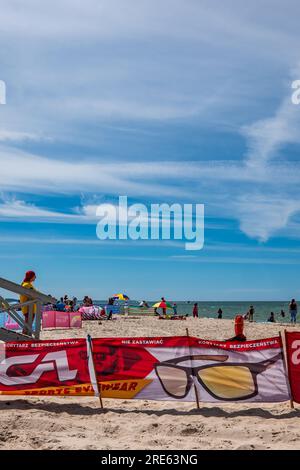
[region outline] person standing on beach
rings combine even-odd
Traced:
[[[65,304],[62,296],[59,301],[56,303],[55,308],[56,311],[65,311]]]
[[[221,308],[219,308],[217,314],[218,312],[218,317],[216,318],[221,319],[222,319],[222,315],[223,313]]]
[[[297,304],[295,300],[296,299],[292,299],[289,305],[289,310],[291,319],[291,323],[292,323],[296,324],[297,308]]]
[[[255,311],[253,306],[251,305],[249,309],[249,317],[248,315],[249,322],[253,322],[254,313]]]
[[[177,305],[175,302],[173,305],[173,310],[174,316],[177,316]]]
[[[34,271],[27,271],[21,286],[27,289],[35,290],[33,283],[36,279],[36,275]],[[24,306],[23,308],[22,306],[22,312],[24,316],[25,320],[25,323],[28,324],[29,316],[29,308],[28,306]],[[20,295],[20,303],[24,303],[30,300],[28,297],[24,295]],[[36,304],[34,304],[33,309],[33,316],[32,320],[33,322],[34,318],[36,311]],[[22,333],[25,334],[29,334],[29,331],[28,331],[26,326],[24,326]]]
[[[124,312],[125,316],[128,316],[129,312],[129,306],[127,301],[125,301],[124,304]]]
[[[194,303],[193,312],[193,316],[194,318],[198,318],[198,303]]]
[[[164,317],[166,314],[166,306],[164,307],[162,307],[163,315]],[[165,304],[166,302],[164,297],[162,297],[161,300],[161,302]]]

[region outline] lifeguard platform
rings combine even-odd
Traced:
[[[0,288],[18,295],[24,295],[28,298],[27,302],[10,304],[4,297],[0,295],[0,314],[7,313],[14,321],[20,325],[20,329],[27,334],[9,330],[3,327],[0,327],[0,341],[28,341],[39,340],[40,336],[42,313],[42,308],[43,304],[56,303],[56,299],[53,297],[31,289],[24,288],[20,285],[2,278],[0,278]],[[28,322],[25,321],[25,318],[21,311],[21,308],[27,306],[28,308]]]

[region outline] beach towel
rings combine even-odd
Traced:
[[[162,320],[160,319],[165,320],[186,320],[186,317],[184,316],[180,316],[166,317],[160,316],[159,319]]]
[[[103,318],[102,309],[101,307],[95,306],[91,306],[89,307],[80,307],[79,312],[81,313],[82,319],[83,320],[85,321],[90,320],[98,320]]]

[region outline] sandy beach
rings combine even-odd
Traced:
[[[92,397],[26,398],[1,396],[0,401],[1,416],[0,427],[0,449],[224,449],[300,449],[300,431],[299,427],[300,409],[291,409],[289,402],[276,404],[204,404],[198,411],[195,404],[185,403],[104,399],[104,410],[100,409],[98,399]],[[154,317],[133,318],[129,317],[110,322],[84,322],[83,329],[42,331],[42,339],[54,339],[76,337],[83,337],[88,333],[95,337],[132,336],[156,336],[185,335],[185,328],[189,328],[189,334],[203,338],[223,340],[233,335],[233,320],[196,319],[190,318],[183,322],[161,321]],[[249,323],[246,326],[247,340],[275,336],[288,325]]]

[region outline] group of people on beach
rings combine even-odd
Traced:
[[[68,298],[68,295],[63,296],[65,297],[60,297],[60,298],[57,302],[53,307],[54,310],[59,311],[68,311],[72,312],[77,311],[79,307],[77,303],[77,299],[78,298],[74,297],[71,299]]]
[[[87,295],[86,296],[85,295],[81,304],[79,304],[77,298],[73,296],[72,300],[68,298],[68,295],[63,296],[65,297],[60,297],[60,298],[57,303],[53,306],[53,309],[57,311],[77,311],[81,306],[86,307],[88,307],[93,306],[93,302],[92,298]]]
[[[292,324],[296,324],[297,318],[297,302],[293,298],[289,304],[289,309],[290,321]],[[255,321],[254,320],[254,315],[255,311],[253,306],[251,305],[248,311],[243,317],[245,320],[249,320],[251,322]],[[273,311],[271,311],[270,314],[267,319],[267,322],[274,323],[276,322],[275,315]],[[281,318],[285,318],[286,314],[285,314],[284,310],[281,309],[280,314]]]
[[[297,320],[297,303],[295,299],[292,299],[290,303],[289,304],[289,309],[290,321],[292,324],[296,324]],[[276,321],[274,312],[271,312],[269,318],[268,316],[267,322],[270,322],[275,323]],[[284,310],[281,310],[280,314],[282,318],[285,318],[285,314]]]
[[[294,298],[289,304],[289,308],[290,320],[292,324],[295,324],[297,320],[297,304]],[[242,315],[243,319],[252,322],[254,321],[255,309],[251,304],[246,314]],[[193,318],[199,318],[199,311],[198,302],[194,302],[192,313]],[[270,314],[267,319],[267,322],[275,323],[276,321],[274,312],[270,312]],[[223,319],[223,311],[220,307],[217,312],[217,319]],[[177,315],[177,303],[173,303],[173,309],[174,315]],[[283,319],[286,316],[284,310],[281,310],[280,314]],[[162,315],[166,315],[166,308],[162,307]],[[165,301],[164,297],[161,297],[162,302],[166,302]],[[160,315],[155,308],[155,314]]]
[[[160,313],[159,314],[157,306],[154,310],[155,315],[159,315],[166,316],[167,314],[167,307],[166,302],[164,297],[161,297],[161,307],[162,313]],[[193,306],[192,314],[193,318],[199,318],[199,311],[198,302],[195,302]],[[173,315],[176,316],[178,315],[178,308],[176,303],[173,303],[172,307],[173,311]],[[223,312],[221,308],[219,308],[217,314],[217,318],[221,320],[223,316]],[[185,316],[189,316],[187,313]]]
[[[198,302],[194,303],[193,310],[192,312],[193,318],[199,318],[199,317]],[[217,312],[217,319],[222,319],[223,317],[223,312],[221,308],[219,308]]]

